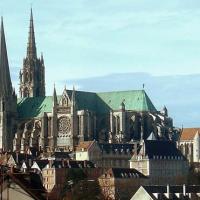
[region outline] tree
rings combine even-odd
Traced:
[[[103,199],[103,196],[101,195],[101,191],[97,180],[88,180],[86,175],[82,169],[78,168],[73,168],[69,169],[63,189],[61,193],[61,199],[66,200],[94,200]]]

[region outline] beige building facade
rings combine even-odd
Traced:
[[[84,161],[85,160],[91,161],[96,164],[97,167],[108,168],[130,168],[129,161],[133,155],[137,152],[137,148],[139,147],[139,142],[129,143],[131,144],[123,143],[125,144],[107,143],[99,143],[96,141],[84,141],[86,142],[81,142],[76,148],[76,160]]]
[[[113,168],[111,168],[106,171],[98,178],[100,187],[105,199],[130,199],[131,197],[137,190],[140,186],[147,183],[147,177],[146,177],[135,169]]]
[[[140,149],[138,154],[133,156],[130,160],[130,168],[132,168],[136,169],[140,172],[149,177],[149,184],[166,184],[164,183],[173,184],[179,184],[186,183],[187,179],[188,171],[189,168],[188,163],[186,159],[178,149],[176,148],[175,143],[173,143],[169,141],[148,141],[148,140],[143,142]]]
[[[200,162],[200,128],[183,128],[181,132],[180,138],[178,142],[178,147],[186,158],[187,158],[190,163],[196,163]]]

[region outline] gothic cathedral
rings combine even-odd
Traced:
[[[26,152],[32,149],[45,152],[60,151],[73,151],[76,146],[82,141],[95,140],[104,143],[130,143],[134,141],[148,140],[149,138],[159,140],[171,140],[177,131],[174,129],[172,119],[168,116],[168,112],[166,107],[161,111],[157,110],[144,90],[119,91],[98,93],[78,91],[74,88],[71,90],[64,88],[62,95],[57,95],[55,85],[51,96],[45,96],[45,69],[43,55],[39,58],[37,56],[34,27],[33,15],[31,9],[29,32],[26,57],[23,60],[23,66],[19,74],[20,81],[19,92],[19,97],[17,97],[11,83],[4,30],[3,19],[1,19],[0,46],[0,150],[7,150],[22,152]]]

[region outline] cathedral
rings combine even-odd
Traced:
[[[157,110],[144,90],[117,91],[111,92],[103,92],[99,93],[78,91],[74,88],[71,90],[65,87],[61,95],[57,95],[55,85],[51,96],[45,96],[45,66],[43,56],[38,57],[37,52],[35,38],[33,15],[31,10],[26,57],[23,60],[22,67],[19,73],[19,96],[17,96],[13,88],[10,76],[9,67],[4,30],[3,19],[1,19],[0,46],[0,149],[3,151],[11,151],[26,152],[33,148],[39,151],[49,152],[58,151],[72,151],[81,141],[95,140],[104,143],[130,143],[136,141],[146,140],[150,138],[156,140],[171,140],[174,134],[173,121],[168,115],[167,107],[160,111]]]

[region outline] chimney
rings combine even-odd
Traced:
[[[170,196],[170,187],[168,183],[167,185],[167,198],[171,197]]]
[[[64,159],[62,159],[62,166],[64,169],[65,164],[64,166]]]
[[[20,153],[16,152],[16,164],[19,164],[19,154]]]
[[[183,184],[183,196],[186,196],[186,186],[187,185]]]
[[[88,167],[87,166],[87,162],[88,161],[84,160],[84,168]]]
[[[67,160],[67,165],[69,169],[70,167],[70,162],[71,161]]]
[[[14,168],[15,167],[11,166],[10,171],[12,174],[14,172]]]
[[[137,156],[137,142],[134,142],[134,156]]]
[[[49,168],[52,168],[52,165],[53,163],[51,159],[49,161]]]
[[[28,162],[30,169],[32,165],[32,160],[30,159],[29,158]]]

